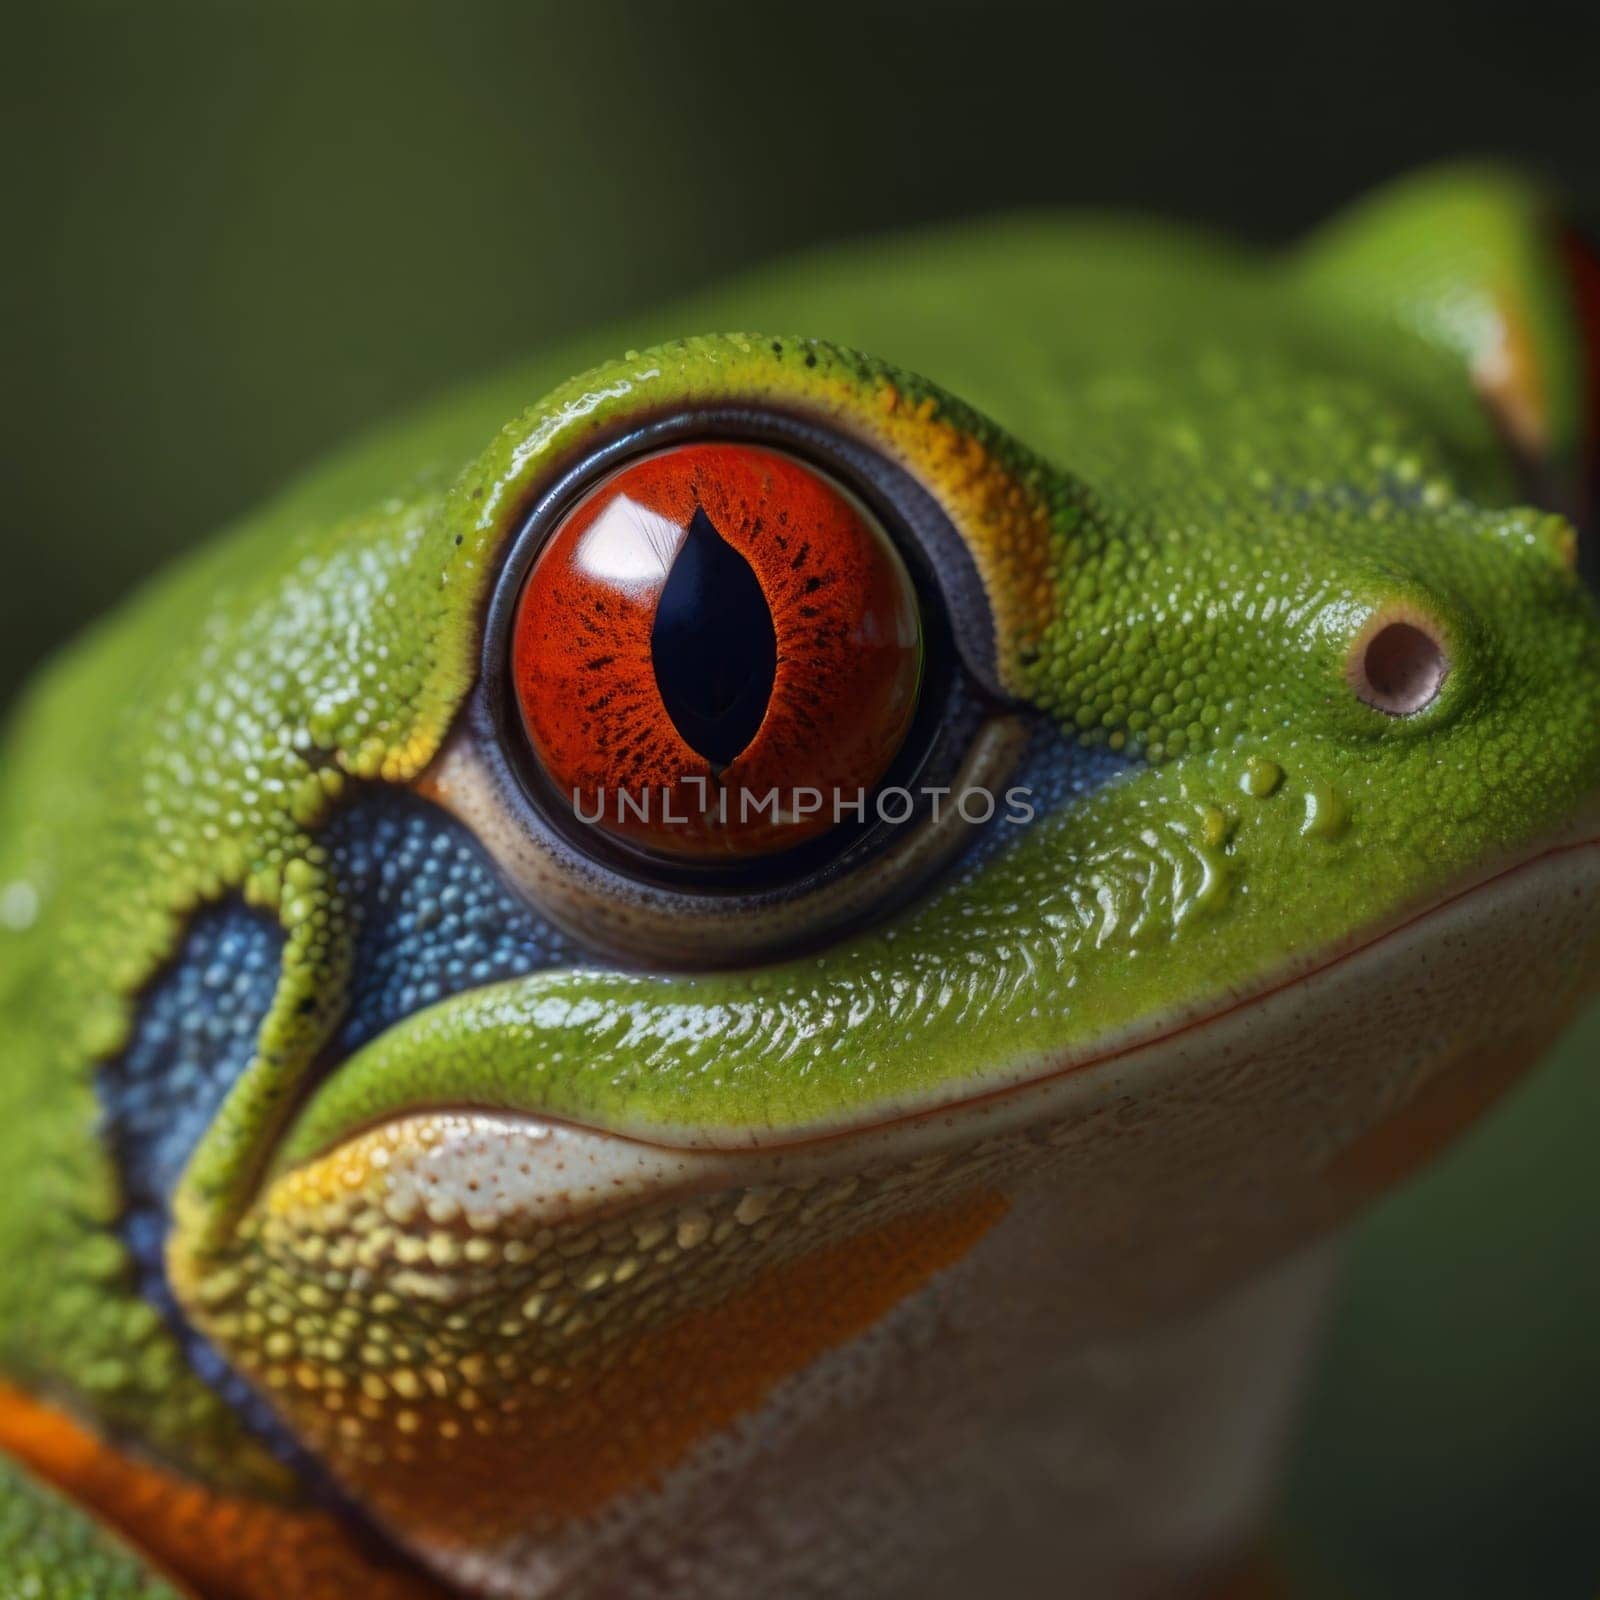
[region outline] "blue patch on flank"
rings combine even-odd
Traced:
[[[1037,821],[1068,807],[1145,763],[1141,759],[1107,749],[1104,745],[1089,746],[1064,733],[1046,717],[1037,719],[1016,770],[996,787],[996,816],[958,860],[955,869],[960,881],[987,867],[1000,853],[1027,833],[1026,827],[1006,820],[1009,812],[1006,795],[1021,789]]]
[[[250,1062],[278,980],[284,936],[272,921],[234,899],[196,913],[176,957],[152,982],[143,997],[127,1048],[99,1072],[97,1086],[107,1142],[119,1165],[125,1198],[122,1233],[136,1263],[142,1293],[166,1315],[197,1371],[280,1455],[310,1470],[268,1407],[186,1323],[165,1278],[164,1254],[172,1194],[197,1144]],[[595,957],[544,920],[511,890],[468,831],[435,805],[405,791],[370,791],[334,818],[319,836],[355,926],[355,953],[348,1005],[321,1066],[324,1072],[404,1017],[463,991],[557,966],[595,963]],[[1024,788],[1039,818],[1071,803],[1128,770],[1129,758],[1077,744],[1042,719],[1009,786]],[[995,820],[960,859],[959,873],[976,872],[1026,830],[1000,822],[1006,808],[1001,795]]]
[[[354,965],[346,1013],[330,1045],[334,1063],[408,1015],[461,991],[579,960],[592,960],[515,896],[468,832],[439,808],[407,792],[374,792],[338,816],[319,837],[356,929]],[[129,1046],[98,1077],[101,1104],[130,1198],[163,1210],[189,1158],[227,1093],[249,1064],[277,982],[284,939],[278,926],[235,900],[207,908],[195,915],[176,958],[143,997]]]
[[[164,1258],[171,1195],[189,1157],[228,1092],[253,1058],[259,1028],[270,1007],[280,970],[283,933],[273,923],[235,900],[205,908],[194,917],[178,955],[146,992],[128,1048],[100,1072],[97,1083],[107,1141],[119,1165],[125,1195],[121,1232],[134,1260],[141,1294],[159,1309],[177,1333],[194,1370],[287,1459],[295,1454],[265,1405],[185,1321],[167,1281]]]
[[[337,818],[321,839],[352,902],[358,927],[355,969],[349,1005],[334,1044],[335,1058],[349,1054],[407,1015],[460,992],[560,965],[593,964],[596,959],[541,918],[504,884],[472,836],[435,806],[406,793],[379,795]]]
[[[193,1368],[279,1453],[304,1468],[299,1452],[269,1409],[185,1321],[165,1276],[164,1251],[173,1192],[198,1142],[251,1060],[278,981],[285,936],[275,922],[232,899],[196,913],[175,958],[145,990],[127,1048],[98,1073],[97,1087],[106,1141],[119,1166],[124,1192],[122,1235],[135,1261],[141,1293],[161,1310],[181,1340]],[[408,1014],[460,991],[588,957],[511,893],[470,834],[441,809],[404,791],[375,791],[339,814],[319,836],[356,926],[356,947],[349,1002],[324,1066],[332,1065]]]
[[[235,901],[209,907],[196,914],[177,958],[145,995],[129,1046],[100,1076],[101,1100],[118,1154],[135,1158],[123,1168],[133,1197],[164,1202],[231,1085],[241,1076],[254,1054],[258,1031],[271,1003],[280,969],[283,934],[272,922]]]

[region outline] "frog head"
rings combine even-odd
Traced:
[[[1211,1298],[1339,1222],[1441,1144],[1536,1056],[1594,983],[1600,928],[1600,629],[1570,520],[1523,501],[1523,474],[1572,483],[1584,415],[1578,315],[1531,194],[1507,179],[1450,175],[1383,197],[1285,260],[1175,234],[1032,220],[809,263],[672,314],[654,333],[734,323],[799,331],[648,343],[577,375],[592,347],[558,353],[336,461],[100,632],[32,697],[14,738],[5,841],[12,1027],[31,1096],[7,1248],[55,1252],[44,1309],[6,1310],[8,1357],[196,1472],[273,1479],[275,1453],[456,1581],[539,1595],[581,1581],[630,1593],[663,1562],[703,1587],[709,1573],[890,1562],[909,1527],[923,1543],[972,1487],[956,1456],[978,1437],[1007,1439],[1063,1357]],[[69,1217],[39,1201],[63,1155],[78,1197]],[[117,1312],[65,1333],[88,1282]]]

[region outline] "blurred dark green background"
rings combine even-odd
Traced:
[[[1527,161],[1591,200],[1600,198],[1600,7],[1218,7],[818,4],[92,4],[10,5],[4,25],[4,531],[0,691],[7,699],[28,666],[164,559],[206,535],[342,436],[541,341],[818,240],[1026,204],[1122,204],[1207,218],[1270,242],[1394,171],[1433,157],[1490,150]],[[1582,1597],[1600,1589],[1600,1186],[1600,1017],[1450,1160],[1364,1226],[1289,1497],[1288,1524],[1352,1597]]]

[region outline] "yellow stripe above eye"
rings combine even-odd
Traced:
[[[943,418],[933,397],[911,401],[889,383],[878,394],[882,442],[939,500],[968,546],[984,583],[994,617],[998,665],[1005,688],[1021,693],[1022,681],[1017,666],[1019,655],[1035,646],[1055,613],[1054,550],[1051,510],[1039,490],[991,453],[975,434]]]

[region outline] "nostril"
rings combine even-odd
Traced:
[[[1349,679],[1359,699],[1390,716],[1407,716],[1422,710],[1436,698],[1450,667],[1442,642],[1420,621],[1401,618],[1384,621],[1366,631],[1353,649],[1349,664]]]

